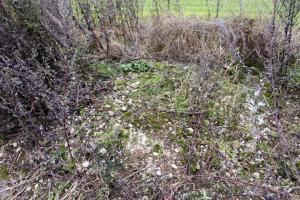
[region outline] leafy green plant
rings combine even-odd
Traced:
[[[143,61],[139,60],[140,61],[135,61],[128,63],[122,64],[118,66],[118,70],[124,73],[134,72],[137,73],[150,71],[152,67],[147,63]]]

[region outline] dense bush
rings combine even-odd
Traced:
[[[17,4],[4,3],[0,1],[0,97],[0,133],[2,137],[9,137],[13,134],[21,131],[31,138],[35,134],[48,129],[52,122],[62,117],[63,112],[66,99],[64,99],[64,91],[69,81],[66,75],[65,70],[61,64],[63,58],[59,44],[54,36],[49,33],[41,21],[41,17],[36,10],[35,4],[30,1],[17,1]]]

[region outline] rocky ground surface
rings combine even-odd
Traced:
[[[295,199],[299,196],[299,185],[296,180],[300,165],[300,127],[299,96],[293,95],[287,99],[282,122],[285,134],[284,138],[278,135],[275,122],[270,107],[271,101],[268,97],[264,80],[254,77],[239,82],[228,76],[216,77],[212,82],[213,89],[203,102],[194,98],[198,87],[194,85],[197,74],[195,67],[176,66],[163,63],[147,63],[139,61],[113,68],[103,63],[92,65],[101,75],[103,83],[108,82],[113,85],[111,91],[98,98],[100,102],[87,108],[82,108],[78,116],[70,118],[68,139],[62,135],[54,144],[47,140],[42,140],[38,147],[32,150],[26,150],[24,141],[19,138],[2,146],[0,152],[0,197],[4,199],[83,199],[226,199]],[[65,128],[58,128],[56,132],[63,132]],[[283,150],[287,145],[289,150]]]

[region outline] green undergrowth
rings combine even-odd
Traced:
[[[115,190],[111,188],[121,176],[128,176],[128,171],[132,165],[141,167],[147,156],[158,158],[158,163],[166,163],[166,152],[171,153],[171,157],[175,158],[176,166],[181,174],[197,174],[201,173],[230,178],[234,177],[252,182],[260,182],[268,178],[268,172],[272,171],[271,185],[286,187],[295,187],[295,177],[290,161],[284,161],[280,156],[278,145],[280,141],[273,123],[269,123],[272,119],[268,106],[272,105],[272,98],[269,94],[269,84],[259,75],[240,76],[243,72],[237,70],[229,73],[222,71],[210,71],[208,80],[200,85],[195,84],[195,79],[200,76],[197,67],[184,67],[163,63],[139,61],[135,61],[127,63],[111,65],[104,63],[96,64],[92,66],[99,74],[113,82],[113,92],[104,99],[102,107],[88,123],[90,131],[88,133],[92,137],[96,147],[93,154],[97,156],[95,169],[100,166],[102,174],[106,183],[106,190]],[[191,199],[199,198],[209,199],[210,195],[205,191],[213,190],[223,194],[225,189],[222,184],[213,184],[211,182],[189,190]],[[147,186],[146,181],[153,176],[145,172],[140,181]],[[65,167],[66,171],[74,169],[73,163],[67,163]],[[149,193],[154,188],[148,188],[140,192],[144,195]],[[66,149],[62,148],[59,157],[64,160],[64,156]],[[294,125],[291,129],[295,133],[299,130],[299,126]],[[85,138],[87,131],[82,130],[79,137]],[[296,166],[300,166],[300,161],[296,159]],[[238,193],[244,188],[235,188]],[[199,95],[206,96],[198,101]],[[172,155],[175,148],[177,153]],[[82,117],[87,113],[82,112]],[[198,93],[203,89],[204,93]],[[295,154],[299,151],[295,149]]]
[[[89,67],[99,73],[99,75],[105,78],[115,78],[120,75],[122,74],[126,74],[131,72],[136,73],[140,73],[150,71],[153,69],[151,65],[151,64],[141,60],[137,60],[135,61],[134,61],[118,64],[116,66],[112,66],[112,65],[105,62],[98,63],[92,64]]]
[[[128,93],[128,97],[134,101],[134,109],[129,110],[123,114],[123,118],[133,124],[138,126],[145,125],[156,130],[162,129],[179,116],[180,112],[184,112],[188,109],[189,71],[178,68],[173,66],[163,65],[159,63],[155,63],[152,71],[145,72],[140,74],[136,74],[132,76],[129,75],[130,79],[124,78],[126,79],[117,80],[116,85],[118,89],[123,90],[129,85],[130,90]]]

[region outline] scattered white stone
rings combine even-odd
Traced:
[[[16,153],[20,152],[21,148],[19,146],[16,150]]]
[[[143,200],[147,200],[150,199],[146,196],[144,196],[140,199]]]
[[[258,172],[254,172],[253,175],[254,178],[259,179],[260,178],[260,174]]]
[[[180,150],[179,148],[175,148],[174,150],[177,154],[178,152],[179,154]]]
[[[103,123],[99,125],[100,130],[101,129],[105,127],[105,123]]]
[[[107,152],[108,151],[104,148],[101,148],[100,151],[101,154],[106,154]]]
[[[259,149],[257,152],[258,155],[262,155],[262,153]]]
[[[27,186],[26,189],[27,193],[28,192],[32,190],[32,187],[31,186]]]
[[[108,115],[111,117],[113,117],[115,113],[112,111],[108,111]]]
[[[192,128],[187,128],[188,132],[193,133],[194,131],[194,129]]]
[[[128,107],[125,106],[121,107],[121,111],[125,112],[126,110],[127,112],[127,108]]]
[[[170,166],[174,169],[178,169],[177,165],[173,164]]]
[[[155,156],[156,156],[160,155],[156,152],[153,152],[154,157]]]
[[[133,104],[133,100],[131,99],[128,100],[128,105],[132,105]]]
[[[73,126],[70,130],[70,134],[74,134],[75,132],[75,130]]]
[[[150,153],[151,149],[152,149],[149,145],[148,139],[145,133],[144,133],[140,130],[131,130],[129,136],[128,142],[126,146],[126,150],[127,149],[132,153],[135,151],[140,151],[144,153]]]
[[[257,106],[258,105],[260,107],[264,107],[266,105],[265,102],[258,102]]]
[[[112,106],[108,104],[104,106],[105,108],[110,109]]]
[[[161,170],[158,170],[156,173],[157,176],[161,176],[162,174]]]
[[[134,87],[136,87],[141,83],[139,81],[135,82],[130,86]]]
[[[258,115],[260,116],[257,116],[257,125],[262,125],[265,121],[264,122],[264,117],[262,115]]]
[[[263,133],[270,133],[271,131],[271,129],[267,127],[263,129],[262,132]]]
[[[259,88],[256,92],[255,90],[254,96],[257,97],[260,95],[260,90]]]
[[[89,161],[84,161],[82,164],[83,167],[85,168],[89,167],[90,163]]]
[[[14,147],[17,147],[18,146],[17,142],[16,142],[12,143],[13,148]]]

